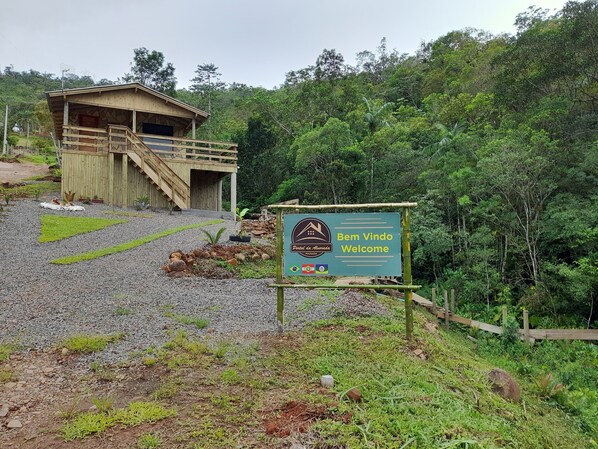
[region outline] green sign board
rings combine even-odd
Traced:
[[[359,275],[364,276],[402,276],[401,257],[401,230],[399,213],[325,213],[323,214],[285,214],[284,219],[284,274],[288,276],[300,275],[311,276],[320,276],[324,275],[337,276]]]

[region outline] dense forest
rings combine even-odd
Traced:
[[[516,17],[517,34],[496,36],[474,29],[454,31],[422,45],[415,54],[401,54],[388,48],[384,38],[376,50],[359,52],[355,67],[345,63],[343,54],[325,48],[312,66],[288,72],[282,86],[271,90],[221,82],[217,66],[201,63],[188,89],[176,89],[175,69],[160,52],[136,48],[131,71],[118,81],[140,81],[211,113],[211,120],[199,130],[201,138],[236,141],[239,145],[239,196],[241,205],[255,209],[269,203],[296,198],[305,204],[418,201],[413,222],[414,278],[427,287],[454,288],[459,292],[461,312],[494,317],[502,305],[529,309],[533,326],[565,325],[597,327],[598,307],[598,99],[598,1],[569,2],[555,15],[534,7]],[[10,123],[29,121],[41,130],[50,128],[43,91],[92,85],[93,79],[69,74],[64,78],[32,71],[18,73],[7,67],[0,76],[0,108],[8,101],[11,108]]]

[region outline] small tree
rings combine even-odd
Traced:
[[[126,82],[138,82],[146,86],[171,96],[175,96],[176,78],[174,75],[175,69],[171,63],[165,63],[165,59],[162,52],[154,51],[149,52],[145,47],[134,49],[134,57],[131,66],[131,73],[125,74],[122,79]]]

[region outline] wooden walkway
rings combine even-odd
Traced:
[[[519,330],[521,339],[531,341],[543,339],[552,340],[590,340],[598,341],[598,329],[530,329],[525,327]],[[438,318],[443,319],[461,324],[496,334],[502,334],[502,327],[482,322],[459,316],[450,311],[447,314],[444,307],[434,306],[431,301],[421,296],[413,293],[413,301],[417,304],[424,307],[429,310]]]

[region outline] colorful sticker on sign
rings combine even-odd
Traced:
[[[315,264],[315,273],[319,275],[327,275],[328,273],[328,264]]]
[[[302,274],[314,274],[315,270],[315,265],[313,264],[302,264],[301,270],[302,272]]]

